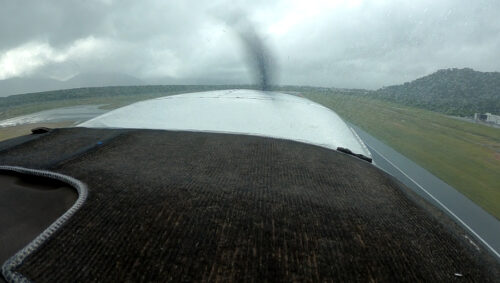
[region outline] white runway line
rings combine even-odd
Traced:
[[[498,252],[491,246],[478,234],[459,217],[454,213],[440,201],[425,189],[413,179],[409,176],[393,163],[389,160],[383,155],[372,147],[368,145],[366,146],[368,146],[370,150],[372,150],[379,155],[411,181],[415,184],[424,192],[443,208],[450,214],[454,217],[466,228],[478,239],[488,248],[499,258],[500,258],[500,253]]]

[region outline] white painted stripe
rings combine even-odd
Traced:
[[[466,228],[479,240],[487,247],[499,258],[500,258],[500,254],[491,246],[478,234],[459,217],[454,213],[440,201],[425,189],[413,179],[409,176],[393,163],[389,160],[383,155],[372,147],[368,145],[366,146],[368,146],[370,150],[372,150],[378,154],[390,164],[415,184],[424,192],[450,214],[454,217]]]

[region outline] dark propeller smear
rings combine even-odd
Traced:
[[[270,48],[266,44],[261,34],[254,27],[250,20],[249,20],[244,16],[240,15],[233,18],[233,26],[243,45],[249,69],[255,81],[254,82],[260,89],[265,91],[270,90],[271,86],[274,82],[276,70],[274,57]]]

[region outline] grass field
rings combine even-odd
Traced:
[[[9,127],[0,127],[0,141],[9,139],[20,136],[25,135],[31,134],[31,129],[38,127],[58,128],[69,127],[73,126],[74,122],[62,122],[58,123],[40,123],[26,124]]]
[[[441,179],[461,192],[482,207],[491,214],[500,219],[500,129],[485,126],[457,120],[434,112],[412,108],[369,98],[365,96],[357,96],[335,93],[321,93],[307,92],[302,95],[334,110],[346,120],[360,127],[428,170]]]

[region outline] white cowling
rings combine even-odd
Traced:
[[[276,92],[266,92],[251,90],[221,90],[168,96],[139,102],[114,110],[78,125],[80,127],[103,128],[131,128],[177,130],[243,134],[279,138],[293,140],[333,149],[340,147],[349,148],[352,152],[371,157],[370,153],[362,141],[352,129],[334,112],[329,109],[302,97]]]

